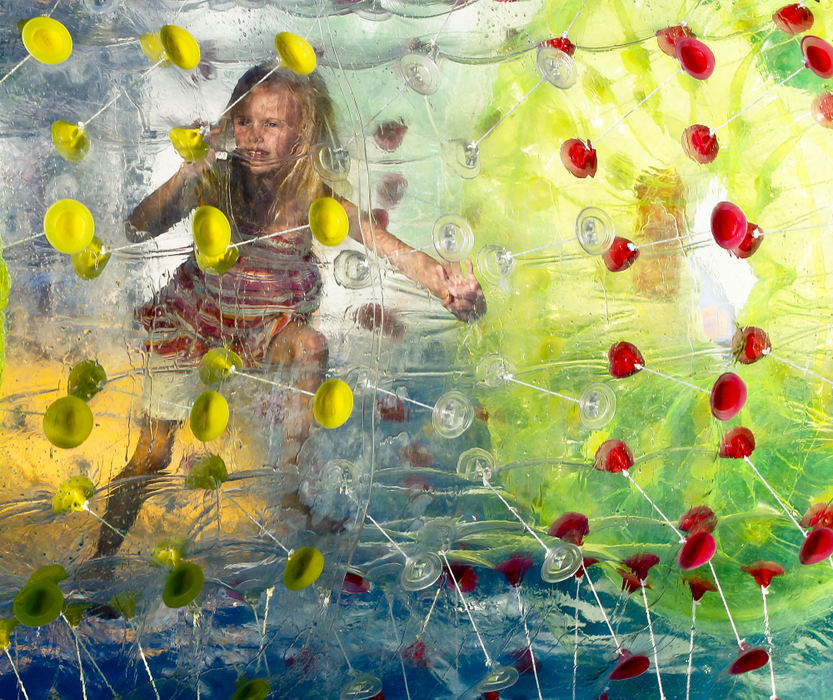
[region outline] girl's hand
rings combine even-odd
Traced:
[[[203,139],[208,148],[208,152],[205,157],[197,161],[183,161],[180,167],[180,171],[183,177],[190,180],[197,180],[206,176],[211,169],[216,159],[215,145],[220,134],[220,128],[216,126],[212,128],[208,122],[195,121],[187,128],[194,129],[201,129],[203,132]]]
[[[486,303],[481,286],[474,275],[472,261],[465,259],[468,275],[463,275],[463,270],[459,262],[451,263],[443,263],[442,268],[442,275],[447,294],[442,300],[442,305],[457,318],[466,322],[475,320],[486,312]]]

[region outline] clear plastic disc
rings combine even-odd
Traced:
[[[484,388],[497,388],[507,384],[514,374],[515,369],[511,362],[503,356],[495,353],[491,353],[486,355],[481,359],[476,368],[475,373],[478,386]]]
[[[519,673],[514,667],[506,666],[495,666],[489,672],[476,686],[476,690],[481,693],[501,691],[516,684],[519,677]]]
[[[577,71],[574,59],[565,52],[553,47],[546,46],[539,48],[537,56],[537,64],[543,79],[559,89],[568,89],[576,83],[577,77]]]
[[[399,62],[399,66],[402,77],[407,86],[417,93],[423,95],[432,95],[438,90],[441,76],[438,65],[429,55],[411,53],[402,57]]]
[[[451,550],[454,546],[457,540],[457,531],[456,520],[452,518],[436,518],[425,523],[419,534],[419,540],[427,547],[433,550],[444,552]]]
[[[477,447],[473,447],[460,454],[457,465],[457,473],[463,478],[472,481],[481,482],[483,479],[490,480],[495,467],[495,460],[492,454],[484,449]]]
[[[435,430],[439,435],[447,439],[457,438],[469,428],[474,418],[474,409],[470,400],[465,395],[458,391],[452,390],[439,397],[435,404],[432,415],[432,423]]]
[[[516,261],[512,253],[502,246],[492,245],[487,245],[480,249],[477,255],[477,268],[483,278],[491,284],[498,286],[503,286],[513,272],[516,266]]]
[[[562,542],[548,550],[541,569],[541,578],[548,583],[557,583],[572,577],[580,567],[582,563],[582,554],[580,548],[570,542]]]
[[[368,700],[378,694],[382,691],[382,684],[379,678],[371,674],[364,674],[355,678],[346,684],[342,690],[340,696],[340,700]]]
[[[617,402],[615,394],[611,388],[605,384],[595,383],[586,387],[579,400],[579,410],[581,423],[588,429],[596,430],[602,428],[610,422],[615,414]]]
[[[454,262],[462,260],[468,256],[472,249],[474,241],[474,235],[471,227],[467,221],[459,215],[447,214],[438,218],[435,222],[433,230],[433,244],[440,257],[449,262]]]
[[[340,181],[346,179],[350,171],[350,156],[346,149],[340,146],[333,146],[326,144],[318,144],[312,148],[311,153],[312,165],[321,178],[327,181]]]
[[[343,250],[336,257],[333,264],[333,273],[337,283],[347,289],[359,289],[368,287],[371,283],[371,266],[366,254],[356,250]]]
[[[455,141],[451,144],[452,152],[452,157],[451,164],[455,172],[461,177],[465,179],[474,179],[481,173],[481,161],[479,147],[474,143],[460,140]]]
[[[576,223],[576,236],[581,247],[590,255],[601,255],[609,249],[613,242],[615,235],[615,229],[611,217],[602,209],[595,207],[587,207],[579,213]]]
[[[401,574],[400,581],[402,588],[408,591],[416,591],[423,590],[437,581],[442,571],[442,562],[439,556],[432,552],[425,552],[407,560]]]

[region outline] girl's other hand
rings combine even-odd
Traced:
[[[474,275],[472,261],[465,259],[467,274],[464,275],[462,265],[458,262],[442,264],[442,272],[447,294],[442,301],[442,305],[457,318],[466,322],[475,320],[486,312],[486,303],[481,286]]]

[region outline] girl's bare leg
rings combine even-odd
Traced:
[[[314,393],[323,381],[328,361],[328,349],[325,337],[302,321],[292,321],[273,340],[266,354],[266,359],[269,363],[284,365],[290,369],[291,382],[295,387]],[[299,392],[292,392],[285,406],[285,417],[282,423],[283,453],[282,464],[297,464],[298,455],[308,436],[313,418],[312,409],[313,397]]]
[[[178,421],[162,420],[144,416],[141,423],[138,443],[133,455],[127,465],[112,481],[116,485],[111,487],[107,502],[104,518],[106,522],[122,532],[126,532],[134,523],[142,504],[148,498],[148,488],[153,481],[147,477],[157,474],[165,469],[170,462],[174,436],[178,425]],[[102,525],[97,545],[96,556],[110,555],[119,549],[124,538],[109,527]]]

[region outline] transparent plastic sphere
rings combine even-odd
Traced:
[[[405,84],[415,92],[422,95],[431,95],[438,91],[440,80],[440,71],[435,61],[429,55],[412,53],[403,56],[399,61],[399,68]]]
[[[382,684],[379,678],[371,674],[363,674],[348,682],[341,691],[340,696],[340,700],[367,700],[379,694],[382,690]]]
[[[336,282],[341,286],[347,289],[359,289],[368,287],[371,283],[371,268],[369,260],[365,254],[356,250],[343,250],[336,257],[333,264],[333,271]]]
[[[400,576],[400,584],[404,590],[413,592],[426,589],[437,581],[442,571],[442,562],[439,556],[432,552],[425,552],[407,560]]]
[[[433,244],[440,257],[449,262],[456,262],[462,260],[468,256],[472,249],[474,241],[474,235],[471,227],[465,219],[459,215],[449,214],[440,217],[435,221],[433,232]]]
[[[465,395],[458,391],[452,390],[439,397],[435,404],[432,414],[432,423],[435,430],[440,436],[449,439],[457,438],[469,428],[474,418],[474,409],[470,400]]]
[[[489,481],[496,465],[495,460],[492,454],[484,449],[477,447],[473,447],[460,454],[457,465],[457,473],[463,478],[472,481],[482,481],[484,478]]]
[[[541,569],[541,578],[548,583],[557,583],[572,577],[581,566],[583,557],[580,548],[571,542],[563,542],[548,550]]]
[[[553,47],[546,46],[539,48],[537,56],[537,64],[543,79],[559,89],[568,89],[576,83],[577,77],[577,69],[574,59],[565,52]]]
[[[483,278],[492,285],[501,286],[506,282],[513,272],[516,266],[516,261],[512,253],[502,246],[492,245],[487,245],[480,249],[477,255],[476,261],[478,270]]]
[[[612,218],[603,210],[596,207],[587,207],[579,213],[576,223],[576,236],[581,247],[590,255],[600,255],[607,251],[611,246],[615,237],[615,230]]]
[[[509,360],[501,355],[492,353],[486,355],[481,359],[476,368],[475,373],[478,386],[484,388],[497,388],[503,386],[511,379],[515,372],[515,368]]]
[[[340,181],[346,179],[350,171],[350,156],[346,149],[340,146],[333,146],[326,144],[316,144],[311,151],[311,158],[313,167],[321,178],[327,181]]]
[[[481,693],[494,692],[500,691],[510,687],[517,683],[519,676],[519,672],[513,667],[500,665],[492,668],[476,686],[476,690]]]
[[[481,173],[481,160],[479,148],[476,143],[462,140],[458,140],[451,143],[451,165],[454,171],[461,177],[465,179],[474,179]]]
[[[456,520],[449,518],[437,518],[426,522],[419,534],[419,540],[424,543],[426,547],[442,552],[448,552],[453,548],[457,540],[457,531]]]
[[[611,388],[605,384],[595,383],[588,386],[580,396],[579,403],[580,420],[583,426],[592,430],[600,429],[609,423],[615,414],[617,402],[615,394]]]

